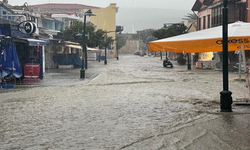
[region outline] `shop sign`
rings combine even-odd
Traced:
[[[24,21],[18,24],[18,29],[21,33],[26,34],[32,34],[36,32],[37,27],[36,23],[35,23],[31,21]]]

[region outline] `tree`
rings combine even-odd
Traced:
[[[105,44],[107,44],[107,47],[110,48],[113,41],[112,37],[107,37],[107,42],[105,42],[106,31],[99,29],[95,31],[95,27],[91,25],[86,25],[86,29],[85,34],[87,35],[86,40],[86,45],[89,47],[95,47],[104,48]],[[83,23],[81,22],[77,22],[72,25],[73,26],[67,27],[66,28],[66,29],[62,31],[61,32],[60,38],[64,41],[69,41],[79,43],[82,45],[83,44],[82,35],[81,35],[83,31]]]
[[[148,44],[151,40],[152,41],[156,39],[152,36],[152,33],[156,30],[152,29],[144,29],[146,30],[138,31],[137,30],[137,34],[133,35],[132,39],[133,38],[135,40],[139,40],[139,49],[146,50],[148,49]]]
[[[175,36],[186,33],[186,31],[187,27],[183,24],[179,24],[177,25],[173,25],[169,27],[160,29],[153,32],[152,34],[155,38],[160,39],[166,38],[169,37]]]
[[[117,49],[119,49],[125,45],[126,43],[126,38],[120,34],[116,34],[116,38],[117,42],[116,40],[117,44]]]
[[[164,28],[154,31],[152,34],[155,38],[160,39],[166,38],[170,37],[175,36],[186,33],[186,31],[187,27],[183,24],[178,24],[174,25]],[[181,65],[185,64],[186,62],[185,58],[183,58],[183,54],[179,55],[178,59],[178,63]]]
[[[199,19],[198,18],[198,16],[194,13],[189,13],[184,17],[186,18],[182,18],[183,20],[192,21]]]

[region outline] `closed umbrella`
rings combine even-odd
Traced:
[[[1,47],[0,53],[1,51],[0,58],[0,77],[4,77],[11,76],[9,77],[15,76],[13,77],[20,78],[22,76],[22,72],[20,67],[19,60],[17,55],[16,48],[11,38],[5,38],[2,40]]]

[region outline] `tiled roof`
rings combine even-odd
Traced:
[[[83,9],[98,9],[101,7],[87,6],[89,5],[75,4],[70,4],[54,3],[47,3],[49,4],[45,4],[33,5],[29,6],[29,10],[34,9],[33,11],[42,14],[72,14],[72,12],[76,12],[77,14],[81,14]]]
[[[47,3],[47,4],[31,5],[28,7],[33,8],[37,8],[49,10],[50,8],[50,10],[53,9],[97,9],[101,7],[89,6],[90,5],[75,4],[70,4],[54,3]]]

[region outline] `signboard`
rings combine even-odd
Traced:
[[[18,29],[21,33],[28,34],[32,34],[36,32],[37,26],[34,22],[30,21],[24,21],[18,24]]]

